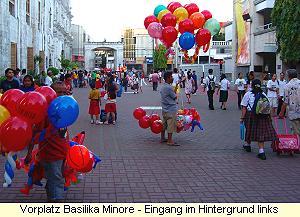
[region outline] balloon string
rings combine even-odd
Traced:
[[[156,49],[158,49],[159,48],[158,43],[158,39],[156,37],[155,42]]]

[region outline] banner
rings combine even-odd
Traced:
[[[238,42],[237,45],[237,52],[236,61],[237,65],[250,65],[250,22],[248,22],[244,21],[243,16],[245,14],[249,14],[250,12],[250,1],[248,0],[236,0],[235,8],[236,22],[236,33]]]

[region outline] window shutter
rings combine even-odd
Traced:
[[[39,55],[41,58],[41,62],[39,63],[40,71],[41,72],[45,70],[45,51],[41,51],[40,50]]]
[[[33,47],[28,47],[27,50],[27,70],[29,71],[33,71],[34,69],[34,58],[33,51]]]
[[[11,45],[11,68],[15,70],[17,67],[17,44],[12,42]]]

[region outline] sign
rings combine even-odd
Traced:
[[[72,61],[77,62],[75,61],[80,62],[84,62],[85,60],[84,56],[82,56],[72,55]]]
[[[153,64],[153,58],[152,57],[148,57],[146,58],[147,64]]]

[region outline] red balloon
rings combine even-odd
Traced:
[[[80,172],[84,173],[88,173],[88,172],[92,171],[93,167],[94,161],[92,157],[90,157],[89,161],[86,166],[79,171]]]
[[[163,27],[171,26],[175,27],[177,23],[176,16],[170,13],[168,13],[164,15],[161,20],[161,23]]]
[[[150,127],[150,117],[147,115],[146,115],[140,119],[139,122],[139,126],[144,129],[146,129]]]
[[[184,6],[184,7],[188,12],[190,17],[193,13],[198,12],[199,12],[199,6],[198,8],[197,4],[193,3],[191,3]]]
[[[4,146],[5,150],[15,152],[23,150],[26,146],[30,144],[32,137],[32,128],[31,124],[30,124],[19,117],[11,117],[3,123],[0,128],[0,143]]]
[[[18,116],[23,118],[30,123],[35,124],[39,123],[45,119],[47,115],[47,111],[48,105],[46,100],[44,96],[41,94],[37,92],[29,92],[27,93],[26,93],[21,97],[17,103],[16,109],[17,113]]]
[[[195,40],[196,40],[197,45],[201,47],[202,46],[203,46],[209,43],[211,39],[211,34],[209,30],[205,29],[199,29],[197,33],[196,34]]]
[[[144,25],[147,30],[148,28],[148,27],[151,23],[155,22],[159,23],[159,22],[156,16],[152,15],[148,16],[147,16],[144,21]]]
[[[178,34],[178,33],[175,27],[169,26],[165,28],[164,27],[162,34],[162,39],[167,45],[171,45],[176,41]]]
[[[207,10],[204,10],[201,12],[204,16],[206,21],[207,20],[209,19],[213,17],[212,16],[211,12]]]
[[[140,108],[136,108],[133,113],[133,115],[135,118],[135,119],[139,120],[146,115],[146,111],[144,109]]]
[[[2,95],[0,102],[0,104],[7,108],[11,115],[11,116],[15,116],[17,114],[16,110],[16,106],[18,101],[24,94],[24,92],[20,90],[16,89],[12,89],[7,91]]]
[[[194,25],[192,21],[193,20],[187,19],[185,19],[179,22],[179,31],[182,35],[185,32],[189,32],[193,34],[194,34]]]
[[[183,114],[186,115],[190,115],[190,110],[186,108],[183,110]]]
[[[163,130],[163,125],[161,120],[157,120],[153,122],[151,126],[151,131],[156,134],[158,134],[162,132]]]
[[[190,110],[190,114],[194,115],[197,111],[195,108],[191,108]]]
[[[38,92],[44,96],[47,101],[47,102],[49,106],[51,102],[56,98],[57,98],[57,95],[55,91],[50,87],[46,86],[43,86],[38,88],[34,91],[37,92]]]
[[[173,12],[178,8],[183,6],[178,2],[171,2],[167,7],[167,8],[171,13],[175,13]]]
[[[90,164],[90,155],[89,151],[85,146],[79,145],[75,145],[68,150],[66,160],[68,165],[73,169],[79,172],[80,172],[87,168]]]
[[[154,121],[159,120],[161,120],[160,116],[157,114],[152,114],[150,117],[150,124],[152,125]]]

